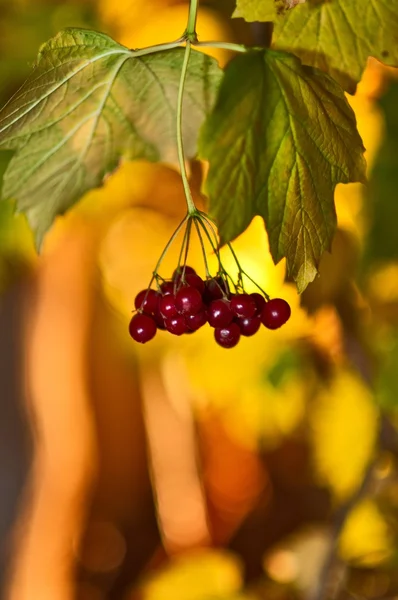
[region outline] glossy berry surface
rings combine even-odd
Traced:
[[[265,327],[272,330],[277,329],[283,325],[289,320],[291,313],[290,305],[283,299],[279,298],[273,298],[267,302],[262,312],[261,319]]]
[[[175,298],[172,294],[168,294],[163,296],[159,298],[159,310],[162,316],[166,319],[173,318],[171,317],[177,316],[178,313],[175,302]]]
[[[147,289],[139,292],[136,297],[134,302],[136,310],[141,310],[148,314],[153,314],[156,312],[160,296],[155,290],[151,289]]]
[[[231,299],[230,303],[232,312],[238,317],[245,317],[249,318],[255,315],[257,309],[255,301],[247,294],[235,294]]]
[[[181,276],[184,275],[184,279],[187,275],[196,275],[196,270],[191,267],[187,265],[185,265],[185,269],[183,266],[178,267],[173,273],[172,279],[174,281],[178,279],[181,279]]]
[[[184,316],[179,315],[170,319],[165,319],[164,324],[165,322],[165,328],[171,333],[175,335],[179,336],[187,332],[187,327]]]
[[[140,343],[145,343],[153,339],[155,335],[157,330],[157,326],[155,320],[150,316],[143,313],[136,313],[132,318],[129,325],[129,332],[132,338],[136,341]]]
[[[200,311],[203,307],[202,297],[199,291],[195,288],[188,286],[182,286],[178,291],[176,295],[175,302],[177,309],[181,314],[185,314],[189,315],[194,314]]]
[[[241,335],[248,337],[253,335],[257,333],[261,325],[261,316],[256,314],[252,317],[246,317],[236,318],[236,322],[240,329]]]
[[[255,293],[251,293],[250,296],[254,302],[256,306],[256,312],[255,314],[261,315],[262,312],[266,303],[266,301],[264,297],[260,294],[256,292]]]
[[[218,299],[211,302],[207,310],[207,315],[208,321],[211,327],[223,327],[229,325],[232,321],[234,316],[231,309],[229,301],[222,299]]]
[[[222,277],[217,276],[213,278],[206,280],[205,284],[205,288],[203,294],[203,301],[208,304],[214,300],[222,299],[224,295],[228,295],[229,291],[228,284],[224,281]]]
[[[207,316],[205,311],[202,310],[197,313],[192,315],[189,315],[185,316],[185,320],[186,324],[190,331],[196,331],[207,323]]]
[[[160,288],[161,294],[164,295],[170,294],[174,294],[174,282],[172,281],[165,281],[161,284]]]
[[[231,348],[237,345],[239,341],[241,333],[238,324],[233,322],[225,327],[221,328],[216,328],[214,332],[214,336],[217,343],[224,348]]]

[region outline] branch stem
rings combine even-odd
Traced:
[[[186,168],[183,141],[182,124],[183,102],[184,90],[191,48],[191,42],[187,40],[186,45],[178,93],[177,108],[177,145],[178,157],[182,180],[187,204],[188,214],[192,215],[197,213],[197,209],[193,200],[191,192]]]

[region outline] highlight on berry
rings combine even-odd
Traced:
[[[188,215],[178,227],[169,241],[157,264],[148,288],[139,292],[134,300],[135,312],[129,324],[130,335],[136,342],[145,343],[154,338],[159,329],[178,336],[193,333],[207,324],[214,329],[214,339],[222,348],[231,348],[237,345],[241,336],[248,337],[255,335],[262,325],[271,330],[278,329],[289,320],[291,313],[290,305],[282,298],[270,298],[242,268],[232,246],[228,245],[238,268],[238,274],[236,282],[227,272],[221,262],[218,239],[213,223],[208,215],[199,211],[194,215]],[[184,225],[186,226],[180,254],[180,265],[175,270],[171,278],[166,280],[161,277],[158,271],[161,263],[168,249]],[[201,278],[192,267],[186,264],[192,226],[194,226],[201,242],[206,275],[205,279]],[[218,272],[214,277],[210,274],[207,261],[206,242],[218,258]],[[244,287],[244,278],[248,278],[260,291],[247,294]],[[156,282],[157,289],[150,287]]]

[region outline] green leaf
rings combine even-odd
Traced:
[[[263,22],[272,21],[276,20],[277,15],[284,13],[285,11],[294,8],[297,4],[307,1],[305,0],[237,0],[237,5],[233,17],[241,17],[250,22],[254,22],[258,21]]]
[[[38,245],[57,214],[62,214],[87,191],[101,184],[105,176],[117,167],[121,159],[145,159],[156,161],[174,162],[176,158],[176,138],[175,127],[178,89],[184,53],[182,48],[139,56],[102,34],[87,30],[65,29],[41,47],[36,67],[26,82],[0,113],[0,149],[11,149],[16,151],[5,174],[3,196],[16,199],[17,209],[25,212],[34,231]],[[197,133],[202,122],[211,108],[222,72],[214,59],[197,52],[192,52],[186,84],[183,130],[186,154],[191,157],[196,153]]]
[[[370,213],[370,225],[366,242],[364,262],[368,264],[380,261],[398,260],[397,230],[398,218],[398,203],[397,199],[398,181],[398,82],[392,82],[387,93],[380,101],[380,106],[383,111],[385,120],[385,135],[372,170],[366,196],[368,201],[367,207]]]
[[[239,55],[228,65],[215,108],[203,127],[199,141],[199,154],[210,163],[207,187],[210,200],[210,209],[218,223],[222,242],[228,242],[243,232],[255,215],[263,216],[267,228],[271,252],[275,262],[286,256],[288,275],[294,278],[301,293],[316,275],[318,262],[324,250],[329,248],[335,230],[336,218],[333,197],[335,185],[340,182],[365,181],[364,147],[356,128],[355,117],[340,87],[328,76],[318,70],[302,66],[299,59],[286,53],[262,50]]]
[[[398,0],[315,0],[309,0],[304,4],[299,6],[294,10],[277,19],[274,29],[273,44],[274,49],[290,51],[299,56],[304,63],[318,68],[330,74],[347,91],[354,92],[356,83],[360,80],[368,58],[372,56],[391,66],[398,66]]]

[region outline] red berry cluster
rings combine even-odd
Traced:
[[[146,343],[155,336],[157,329],[166,330],[175,335],[192,333],[207,323],[214,329],[214,336],[217,343],[224,348],[232,348],[239,342],[240,336],[253,336],[259,329],[262,324],[269,329],[277,329],[287,322],[291,313],[290,306],[285,300],[278,298],[267,300],[260,293],[231,293],[225,276],[221,274],[203,281],[192,267],[187,266],[176,269],[171,280],[162,282],[159,286],[159,291],[150,288],[139,292],[135,299],[136,314],[131,319],[129,329],[131,337],[137,342]]]

